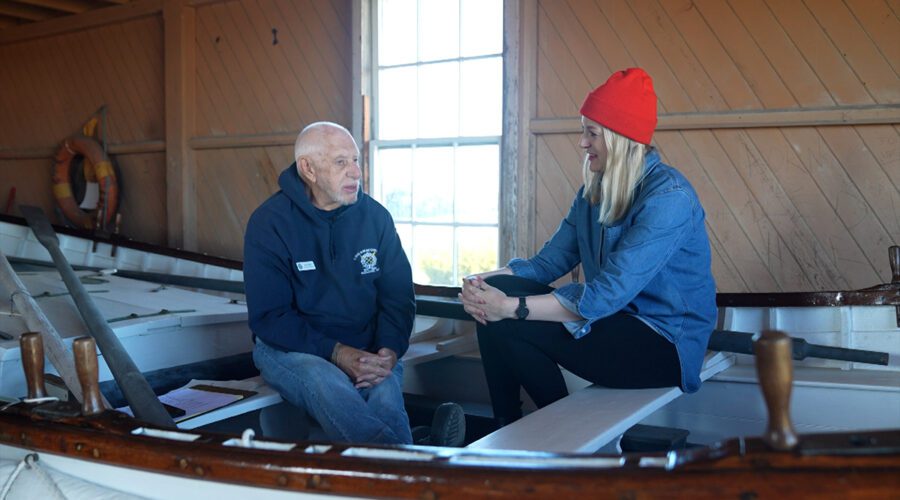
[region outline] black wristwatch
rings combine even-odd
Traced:
[[[526,319],[530,311],[529,310],[526,304],[526,297],[519,297],[519,303],[517,309],[515,310],[516,318],[522,320]]]

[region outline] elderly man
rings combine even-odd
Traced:
[[[319,121],[304,128],[295,142],[295,162],[278,177],[281,190],[264,202],[250,217],[244,241],[244,270],[250,327],[255,337],[254,361],[264,379],[292,404],[307,410],[333,441],[393,444],[413,442],[402,394],[402,362],[398,359],[406,352],[415,314],[415,301],[410,267],[389,212],[360,190],[359,151],[350,133],[341,125]],[[465,421],[460,407],[443,405],[435,417],[430,445],[460,445]]]

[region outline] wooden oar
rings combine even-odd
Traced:
[[[25,332],[20,337],[20,353],[27,386],[27,399],[34,399],[43,398],[47,396],[44,374],[44,352],[41,334],[36,332]]]
[[[767,427],[762,439],[774,450],[789,451],[799,442],[790,417],[790,398],[793,380],[790,337],[779,331],[764,331],[754,345],[756,353],[756,365],[760,387],[763,393],[768,415]]]
[[[240,281],[206,278],[153,272],[117,269],[116,276],[162,284],[209,290],[244,294],[244,283]],[[8,257],[9,261],[14,264],[26,264],[34,266],[54,267],[52,263],[39,260],[15,257]],[[78,265],[72,265],[73,269],[78,270],[103,271],[101,267]]]
[[[81,387],[78,379],[71,352],[66,346],[58,332],[50,322],[13,269],[5,255],[0,251],[0,280],[17,311],[22,315],[29,330],[41,333],[47,349],[47,356],[68,388],[79,402],[83,400]]]
[[[87,416],[95,415],[103,412],[106,407],[101,398],[98,380],[98,364],[95,340],[90,337],[81,337],[73,341],[73,350],[75,358],[75,363],[84,396],[82,404],[82,415]]]
[[[20,210],[40,243],[48,250],[89,331],[99,347],[103,357],[131,408],[137,418],[158,426],[175,428],[175,423],[159,401],[150,386],[102,315],[85,289],[60,249],[58,239],[42,209],[31,206],[19,206]]]

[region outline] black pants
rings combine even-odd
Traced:
[[[502,426],[522,416],[520,390],[522,386],[540,409],[568,395],[559,365],[594,384],[616,388],[645,388],[679,386],[681,382],[680,362],[674,345],[634,316],[618,313],[592,323],[591,332],[576,340],[560,322],[505,320],[477,326],[478,340],[495,417]],[[515,276],[502,275],[488,278],[486,282],[512,296],[524,296],[550,293],[553,287]]]

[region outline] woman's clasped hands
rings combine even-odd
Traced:
[[[483,274],[464,277],[461,294],[457,294],[462,303],[466,312],[482,325],[492,322],[515,317],[516,302],[501,291],[485,282]]]

